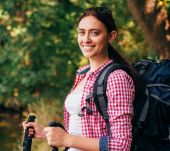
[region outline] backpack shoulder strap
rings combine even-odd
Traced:
[[[108,135],[111,136],[110,125],[109,121],[109,117],[107,109],[108,105],[107,105],[108,103],[106,94],[107,82],[108,77],[110,74],[112,72],[116,70],[121,69],[125,71],[130,75],[131,75],[130,69],[127,67],[123,65],[114,63],[111,63],[109,64],[103,68],[97,77],[94,83],[93,92],[94,101],[96,105],[97,109],[98,110],[105,121],[106,123]]]

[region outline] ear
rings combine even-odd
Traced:
[[[108,42],[110,43],[114,42],[113,41],[116,37],[117,36],[117,32],[116,31],[112,31],[109,35],[109,37]]]

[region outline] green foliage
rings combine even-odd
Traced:
[[[114,44],[116,48],[127,55],[131,55],[134,59],[137,54],[131,53],[132,51],[139,52],[140,48],[144,49],[145,45],[143,36],[130,14],[128,10],[127,3],[126,1],[94,0],[83,1],[75,0],[63,0],[65,1],[56,0],[1,0],[0,7],[0,67],[0,102],[5,104],[9,100],[17,102],[20,105],[24,105],[41,99],[42,98],[46,100],[62,100],[71,87],[75,75],[75,71],[78,67],[81,61],[82,56],[77,44],[76,37],[76,27],[78,18],[82,10],[90,6],[98,6],[102,5],[109,6],[113,11],[114,16],[119,29],[119,37],[115,44]]]
[[[74,29],[76,14],[73,10],[76,10],[73,5],[70,8],[69,2],[65,1],[62,3],[58,1],[37,1],[23,1],[4,1],[1,5],[1,18],[3,19],[0,28],[3,34],[1,34],[1,46],[0,50],[1,52],[0,56],[1,60],[0,79],[1,102],[9,98],[15,97],[24,104],[32,101],[41,97],[53,97],[62,98],[70,86],[73,74],[73,70],[77,67],[77,62],[79,62],[79,57],[80,53],[75,42],[72,42],[75,37],[75,33]],[[11,20],[4,20],[5,16]]]

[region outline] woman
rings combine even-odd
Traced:
[[[59,147],[63,146],[66,147],[70,147],[69,151],[85,150],[92,151],[104,150],[129,151],[131,145],[132,135],[131,131],[132,127],[131,123],[133,110],[133,102],[135,94],[133,79],[123,70],[117,70],[111,73],[108,78],[106,94],[108,99],[108,112],[110,117],[109,121],[110,121],[112,137],[107,136],[107,131],[106,124],[97,109],[92,99],[88,105],[85,100],[86,96],[92,92],[95,79],[102,69],[109,63],[119,63],[128,65],[118,53],[112,48],[111,44],[116,37],[117,31],[111,11],[104,7],[91,7],[93,8],[86,9],[79,20],[77,31],[78,33],[78,44],[83,54],[89,61],[90,64],[78,70],[73,88],[71,90],[66,99],[64,107],[64,118],[66,131],[60,128],[56,128],[48,127],[44,128],[34,123],[23,124],[24,128],[32,126],[35,132],[34,136],[41,139],[46,138],[49,145]],[[91,115],[85,107],[89,105],[92,111]],[[30,135],[34,132],[30,131]],[[87,71],[88,67],[91,69]]]

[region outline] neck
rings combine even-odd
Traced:
[[[102,59],[95,59],[97,60],[93,59],[89,59],[90,65],[90,72],[92,72],[96,70],[99,66],[109,61],[110,60],[109,57],[104,58],[106,59],[100,58]]]

